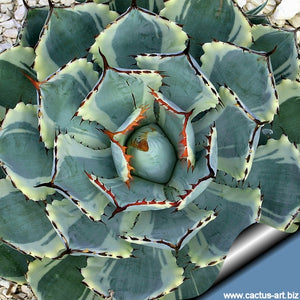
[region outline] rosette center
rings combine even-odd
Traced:
[[[164,183],[168,182],[173,172],[174,167],[177,160],[174,148],[167,137],[158,125],[154,124],[148,124],[150,125],[143,126],[134,131],[127,143],[127,154],[131,156],[130,163],[133,168],[132,174],[151,181],[159,183]]]

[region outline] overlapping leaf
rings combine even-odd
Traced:
[[[23,101],[25,103],[36,103],[37,98],[35,89],[27,78],[24,74],[30,75],[34,77],[35,75],[33,71],[30,68],[35,58],[35,54],[33,49],[29,47],[15,46],[5,51],[0,54],[0,87],[1,91],[0,98],[0,107],[9,108],[14,108],[19,101]]]
[[[55,159],[53,169],[52,179],[46,182],[46,185],[55,187],[58,191],[70,199],[86,214],[96,220],[100,220],[104,210],[109,201],[107,197],[91,184],[85,172],[88,172],[106,176],[108,178],[116,176],[116,172],[114,167],[110,149],[98,150],[94,150],[79,143],[66,134],[61,134],[57,137],[55,149]]]
[[[155,298],[161,296],[175,288],[183,282],[183,269],[177,266],[175,258],[170,250],[164,250],[156,248],[136,246],[138,249],[135,253],[136,257],[119,260],[108,258],[88,258],[87,267],[80,271],[84,277],[84,282],[98,294],[104,297],[108,297],[111,291],[115,300],[122,299],[127,299],[138,300]]]
[[[29,264],[29,271],[27,274],[28,281],[36,296],[40,299],[51,299],[64,300],[70,298],[80,300],[100,300],[101,298],[96,295],[81,283],[83,278],[78,269],[86,266],[86,258],[83,256],[78,257],[70,256],[65,256],[64,258],[56,260],[52,260],[48,258],[45,258],[41,260],[36,260]]]
[[[143,53],[172,53],[182,51],[185,47],[185,42],[187,38],[186,32],[182,31],[181,27],[150,12],[133,6],[129,10],[118,18],[113,24],[100,33],[90,50],[95,60],[101,65],[103,64],[101,56],[98,52],[99,48],[106,58],[109,65],[113,67],[130,68],[135,64],[135,59],[131,56]]]
[[[39,203],[30,200],[25,201],[24,196],[20,191],[13,187],[10,181],[5,179],[0,179],[0,186],[1,191],[0,202],[0,239],[11,245],[18,250],[24,253],[39,257],[48,257],[53,258],[58,256],[65,250],[65,246],[54,230],[50,222],[47,218],[44,212],[44,207]]]
[[[50,180],[53,160],[53,155],[44,148],[44,144],[39,141],[40,137],[38,129],[37,110],[36,106],[20,102],[15,109],[9,110],[3,122],[0,134],[0,159],[6,172],[19,190],[25,195],[33,200],[44,200],[48,194],[54,194],[54,190],[48,187],[41,187],[37,188],[36,186]]]
[[[283,135],[279,140],[270,139],[267,144],[258,147],[253,163],[252,171],[249,175],[247,182],[254,186],[261,186],[262,193],[264,197],[263,200],[261,222],[269,225],[281,230],[287,230],[291,232],[297,230],[298,226],[294,223],[300,211],[299,191],[300,169],[300,154],[298,149],[294,145],[290,143],[287,137]]]
[[[209,1],[201,0],[170,0],[165,3],[165,9],[161,10],[161,15],[179,24],[183,24],[183,29],[191,38],[191,47],[190,51],[193,57],[198,60],[203,52],[201,45],[205,43],[210,42],[214,39],[222,41],[226,41],[243,46],[249,46],[251,43],[250,24],[234,2],[230,0],[213,0]]]
[[[67,132],[80,142],[93,148],[106,148],[109,144],[108,138],[101,131],[97,130],[97,123],[82,122],[81,118],[74,115],[81,103],[89,92],[94,86],[98,80],[98,76],[97,72],[93,71],[93,65],[84,59],[79,59],[66,65],[46,80],[37,84],[39,96],[39,117],[40,133],[44,143],[47,148],[53,148],[54,139],[58,132]]]
[[[78,4],[73,7],[61,9],[60,8],[52,7],[49,13],[47,25],[45,26],[40,40],[36,49],[37,57],[35,61],[34,68],[37,72],[39,81],[41,81],[61,67],[76,57],[83,57],[88,54],[87,50],[94,41],[94,36],[98,34],[111,22],[114,21],[118,14],[109,10],[108,6],[103,4],[89,3],[83,4]],[[80,43],[76,42],[75,35],[80,41]]]

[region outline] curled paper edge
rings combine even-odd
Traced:
[[[262,224],[253,224],[242,232],[234,242],[230,250],[219,274],[213,286],[203,294],[204,298],[207,296],[222,284],[233,275],[237,273],[242,269],[252,262],[263,256],[263,255],[281,245],[288,242],[288,240],[294,237],[300,237],[300,230],[294,233],[289,233],[283,232],[269,226]],[[203,299],[201,296],[193,299],[197,300]]]

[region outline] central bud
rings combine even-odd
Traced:
[[[164,183],[168,182],[173,172],[174,167],[177,160],[174,148],[160,127],[155,124],[149,124],[138,129],[132,134],[127,143],[127,154],[131,155],[130,165],[135,169],[131,172],[135,175],[150,181],[160,183]]]

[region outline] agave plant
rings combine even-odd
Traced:
[[[19,283],[28,282],[39,299],[188,299],[202,294],[213,284],[233,242],[240,232],[253,223],[261,222],[287,232],[297,231],[300,218],[300,156],[298,148],[300,141],[300,92],[298,51],[293,32],[269,25],[266,18],[256,16],[262,6],[246,15],[232,0],[143,0],[137,1],[115,0],[108,3],[85,2],[68,7],[56,7],[50,2],[48,7],[28,7],[27,17],[16,45],[0,54],[0,99],[1,109],[0,158],[2,171],[0,182],[0,276]]]

